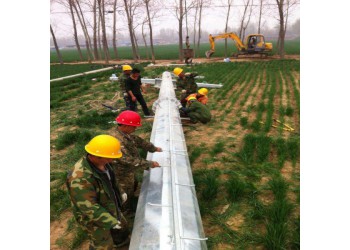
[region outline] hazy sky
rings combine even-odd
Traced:
[[[212,2],[211,6],[203,9],[202,20],[202,29],[212,33],[220,30],[224,31],[226,19],[227,7],[227,1],[216,0]],[[56,4],[51,4],[51,24],[53,27],[56,37],[72,37],[72,22],[69,11],[63,6]],[[167,1],[162,1],[166,4],[166,8],[162,9],[158,12],[160,16],[154,19],[153,24],[154,30],[154,34],[158,34],[161,28],[169,28],[178,30],[178,21],[175,15],[174,9],[172,8],[174,1],[169,0]],[[275,5],[276,1],[274,0],[264,0],[269,3],[263,8],[262,27],[273,27],[278,25],[277,14],[278,16],[277,9]],[[243,0],[235,0],[230,12],[229,26],[238,29],[240,24],[240,20],[243,13]],[[120,32],[128,34],[127,25],[125,16],[119,14],[117,24]],[[290,13],[288,22],[292,24],[296,20],[300,18],[299,5],[295,5],[291,13]],[[258,0],[253,0],[254,2],[253,13],[251,18],[251,22],[258,22],[259,5],[260,1]],[[109,27],[107,32],[111,32],[112,26],[113,14],[106,14],[106,22]],[[193,14],[194,12],[188,15],[188,24],[189,28],[192,28],[194,23]],[[90,12],[85,12],[86,16],[92,16]],[[122,7],[118,13],[124,13],[123,8]],[[186,24],[184,19],[183,27],[185,30]],[[135,21],[141,21],[142,18],[139,18]],[[75,20],[78,24],[78,19]],[[79,33],[82,34],[81,30]]]

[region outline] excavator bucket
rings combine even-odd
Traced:
[[[208,51],[206,51],[205,54],[208,59],[209,59],[214,52],[215,51],[210,50]]]

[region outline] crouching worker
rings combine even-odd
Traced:
[[[211,115],[210,111],[207,106],[197,101],[196,97],[190,97],[188,100],[188,107],[185,108],[183,107],[180,108],[180,111],[184,112],[190,119],[192,123],[196,123],[199,121],[204,124],[208,123],[211,119]]]
[[[109,135],[98,135],[91,140],[85,147],[87,155],[76,163],[72,173],[68,175],[67,185],[73,208],[73,213],[76,220],[88,235],[90,243],[90,250],[95,249],[114,249],[119,246],[125,245],[129,243],[129,232],[126,220],[121,212],[122,203],[126,201],[127,197],[125,193],[121,193],[116,180],[114,171],[110,163],[116,159],[122,157],[120,142],[115,138]]]
[[[208,89],[204,88],[200,88],[202,89],[199,89],[197,93],[191,94],[187,97],[186,96],[186,101],[187,103],[190,97],[194,97],[201,103],[205,105],[207,104],[208,100],[207,93],[208,95]]]
[[[133,134],[135,132],[136,128],[141,126],[141,117],[137,112],[131,111],[122,111],[116,119],[118,126],[114,134],[113,134],[122,144],[121,150],[124,157],[116,159],[116,175],[121,187],[127,194],[129,198],[125,205],[123,207],[126,211],[135,212],[138,198],[138,182],[140,182],[143,174],[143,170],[147,170],[150,168],[160,167],[159,163],[155,161],[149,161],[141,157],[139,153],[139,149],[142,149],[148,152],[162,152],[162,148],[157,147],[138,136]]]

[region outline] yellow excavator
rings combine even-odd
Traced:
[[[260,54],[261,56],[265,55],[265,56],[269,55],[267,54],[272,51],[272,43],[266,43],[265,40],[264,36],[261,34],[251,34],[247,36],[245,44],[243,44],[243,43],[239,37],[234,33],[222,33],[224,34],[213,35],[209,34],[209,41],[211,46],[210,50],[205,52],[206,57],[210,59],[211,55],[215,52],[215,40],[221,39],[230,38],[234,41],[238,51],[238,53],[235,53],[231,56],[236,57],[240,56],[238,55],[255,54]]]

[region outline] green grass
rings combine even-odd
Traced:
[[[300,201],[300,181],[298,168],[300,140],[298,133],[293,133],[273,128],[266,132],[266,119],[277,118],[281,121],[289,116],[287,124],[297,128],[294,123],[299,115],[299,82],[298,78],[300,61],[295,60],[268,60],[256,62],[237,61],[230,63],[212,63],[183,67],[187,71],[195,71],[204,76],[204,81],[212,83],[223,83],[223,89],[209,89],[209,109],[213,111],[212,123],[204,125],[198,124],[193,127],[184,127],[188,151],[201,215],[206,224],[206,235],[209,239],[207,243],[209,249],[216,249],[220,243],[235,247],[235,249],[300,249],[300,242],[298,205]],[[51,220],[57,220],[63,212],[71,210],[68,195],[64,184],[67,171],[72,170],[73,165],[85,154],[84,146],[92,136],[103,133],[111,133],[115,125],[107,122],[114,121],[117,114],[108,111],[98,104],[110,100],[119,87],[108,80],[112,72],[118,74],[122,71],[119,69],[92,75],[50,83],[51,111],[51,142]],[[68,230],[75,235],[73,239],[61,238],[57,242],[62,248],[77,249],[86,238],[75,223],[70,223]],[[172,71],[173,67],[146,68],[146,63],[138,65],[142,70],[142,76],[158,77],[164,70]],[[152,129],[152,122],[143,120],[143,126],[137,129],[136,133],[147,140]],[[286,163],[294,163],[292,171],[289,178],[283,179],[280,172]],[[149,92],[145,96],[149,107],[158,95],[158,90],[149,87]],[[234,228],[227,223],[239,215],[243,216],[242,225]],[[56,67],[63,74],[71,74],[68,69]],[[283,98],[287,98],[287,102],[282,105],[281,100],[273,102],[274,98]],[[212,136],[213,130],[217,139],[214,143],[206,138]],[[268,204],[263,199],[266,196],[272,198]],[[230,205],[225,212],[221,213],[221,208]],[[118,100],[115,105],[123,105],[123,100]],[[145,157],[147,152],[142,151],[141,155]],[[289,199],[290,195],[294,196],[295,200]],[[282,81],[285,85],[281,89]]]
[[[178,48],[178,44],[173,44],[169,45],[158,45],[154,46],[156,60],[160,60],[167,59],[177,61],[179,56]],[[79,61],[79,57],[77,49],[65,49],[60,51],[64,62],[74,62]],[[287,55],[300,54],[300,41],[291,40],[287,40],[285,43],[285,51]],[[132,59],[132,47],[119,47],[118,49],[119,59]],[[215,52],[212,56],[213,58],[218,57],[224,57],[224,44],[223,40],[216,42],[215,47]],[[205,51],[210,49],[209,43],[204,43],[200,45],[199,57],[205,57]],[[50,53],[50,63],[59,63],[56,51],[52,50]],[[228,41],[228,51],[230,56],[237,51],[232,41]],[[143,46],[139,46],[140,55],[142,59],[146,59],[146,48]],[[87,53],[86,49],[82,49],[83,58],[87,61]],[[273,46],[273,50],[272,54],[276,54],[276,42],[272,40]],[[110,54],[112,59],[115,59],[112,47],[110,49]]]

